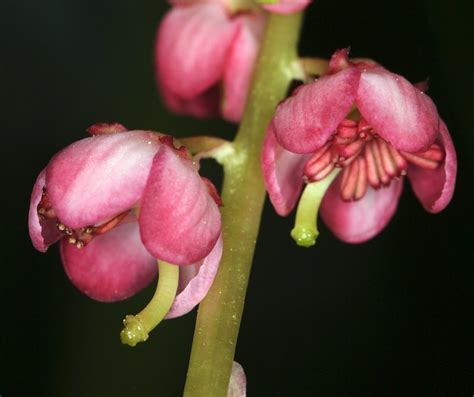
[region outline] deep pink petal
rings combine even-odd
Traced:
[[[224,118],[230,121],[237,122],[240,120],[243,113],[251,78],[259,48],[265,22],[265,18],[263,14],[245,14],[236,18],[235,23],[239,25],[239,31],[234,40],[227,57],[224,73],[224,97],[222,105],[222,113]]]
[[[189,312],[203,300],[211,286],[217,272],[222,254],[223,244],[221,236],[211,252],[202,260],[192,265],[180,266],[179,273],[179,284],[176,298],[170,310],[166,316],[169,319],[181,316]]]
[[[39,218],[37,210],[38,205],[41,201],[43,189],[45,185],[46,175],[45,169],[43,169],[38,176],[33,188],[31,196],[28,221],[29,233],[34,247],[41,252],[46,252],[49,246],[59,240],[62,235],[57,229],[55,220],[44,220]]]
[[[363,198],[357,201],[348,202],[341,200],[340,191],[341,175],[339,175],[324,196],[321,206],[321,216],[328,228],[340,239],[346,242],[353,243],[360,243],[369,240],[380,232],[387,224],[392,217],[396,210],[403,185],[403,180],[393,180],[388,187],[383,187],[378,190],[369,187]]]
[[[286,150],[278,143],[273,132],[272,124],[269,124],[263,146],[262,157],[262,170],[265,183],[271,201],[276,211],[279,215],[286,216],[292,211],[298,199],[303,183],[303,172],[304,166],[310,155],[296,154]]]
[[[455,185],[457,169],[457,162],[455,149],[447,128],[444,122],[441,119],[438,141],[444,149],[445,153],[445,159],[443,163],[434,170],[429,170],[411,165],[408,170],[408,176],[414,192],[425,209],[433,214],[442,211],[449,203],[453,195]]]
[[[432,100],[404,78],[388,71],[381,67],[373,67],[362,72],[357,95],[357,105],[362,115],[380,136],[394,145],[397,149],[412,152],[424,150],[435,140],[439,126],[439,118],[437,110]]]
[[[158,31],[155,52],[155,58],[159,83],[164,92],[168,91],[183,99],[191,99],[206,91],[221,79],[224,71],[225,58],[238,27],[227,15],[224,7],[218,3],[192,5],[188,7],[174,7],[164,18]]]
[[[234,360],[232,367],[227,396],[228,397],[246,397],[246,378],[245,373],[242,366]]]
[[[348,113],[355,99],[360,73],[355,67],[350,67],[333,75],[327,75],[312,83],[303,86],[292,96],[279,105],[274,116],[273,121],[276,137],[283,147],[295,153],[312,153],[325,144],[338,125]]]
[[[287,14],[296,12],[304,10],[311,2],[311,0],[280,0],[272,4],[263,4],[262,6],[265,10],[281,14]]]
[[[147,248],[155,257],[177,265],[190,264],[197,262],[207,256],[214,246],[220,234],[221,222],[220,213],[205,184],[200,178],[195,166],[190,160],[184,159],[167,146],[163,146],[154,158],[152,167],[142,200],[139,218],[140,228],[143,241]]]
[[[66,273],[73,284],[82,292],[91,298],[99,301],[108,302],[123,300],[135,294],[149,284],[156,275],[157,271],[156,259],[151,256],[141,242],[137,222],[130,222],[119,226],[104,234],[96,237],[82,249],[77,249],[75,245],[68,244],[67,239],[61,240],[61,256]]]
[[[162,90],[163,101],[168,109],[178,114],[185,114],[200,118],[205,118],[219,115],[219,103],[221,94],[219,85],[215,85],[203,93],[191,99],[183,99],[169,91]]]
[[[48,166],[46,176],[47,192],[56,214],[61,222],[72,228],[79,228],[105,221],[134,206],[139,200],[143,192],[147,180],[153,157],[160,146],[156,134],[142,131],[133,131],[116,134],[94,136],[79,141],[67,147],[53,157]]]

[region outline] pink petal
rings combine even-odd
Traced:
[[[73,284],[82,292],[91,298],[99,301],[108,302],[123,300],[135,294],[148,285],[156,275],[157,271],[156,259],[151,256],[141,242],[137,222],[132,222],[120,225],[105,234],[96,237],[82,249],[77,249],[75,245],[68,243],[66,238],[61,241],[61,256],[66,273]]]
[[[238,363],[234,361],[232,366],[231,375],[229,383],[228,392],[227,397],[246,397],[246,378],[245,373],[242,366]]]
[[[436,138],[439,125],[439,118],[437,110],[432,100],[404,78],[388,71],[381,67],[373,67],[362,72],[357,95],[357,105],[362,115],[379,135],[394,145],[397,149],[412,152],[420,151],[427,148]]]
[[[38,176],[33,188],[30,203],[28,222],[30,238],[31,238],[33,245],[36,249],[42,252],[47,252],[48,247],[60,239],[62,235],[56,227],[56,220],[44,220],[39,218],[37,210],[38,205],[41,200],[44,185],[45,187],[46,173],[44,168]]]
[[[306,155],[296,154],[286,150],[278,143],[273,132],[272,122],[268,127],[263,146],[262,157],[262,169],[264,180],[270,199],[278,214],[284,216],[288,215],[294,207],[297,201],[303,185],[303,173],[304,165],[311,155]]]
[[[240,27],[228,54],[224,74],[224,98],[222,106],[222,113],[224,118],[230,121],[237,122],[240,120],[243,113],[251,78],[259,48],[265,22],[265,18],[263,14],[245,14],[235,19],[235,23]]]
[[[434,170],[429,170],[411,165],[408,170],[408,176],[414,192],[426,210],[432,213],[436,213],[442,211],[449,203],[453,195],[455,185],[457,169],[457,162],[455,149],[447,128],[444,122],[441,120],[438,140],[445,152],[445,159],[443,163]]]
[[[277,13],[283,14],[287,14],[296,12],[304,10],[311,2],[311,0],[280,0],[272,4],[262,4],[262,6],[265,10]]]
[[[168,91],[183,99],[191,99],[206,91],[221,79],[223,74],[226,55],[239,26],[232,23],[223,6],[217,3],[199,4],[187,7],[175,7],[164,18],[158,31],[155,52],[155,58],[160,86],[164,92]]]
[[[324,196],[321,206],[321,216],[328,228],[340,239],[346,242],[353,243],[359,243],[367,241],[379,233],[387,224],[395,212],[402,190],[403,184],[403,180],[393,180],[388,187],[383,187],[378,190],[369,187],[363,198],[357,201],[347,202],[342,200],[340,194],[341,175],[339,175]]]
[[[201,179],[194,164],[190,160],[184,159],[167,146],[163,146],[154,158],[152,167],[142,200],[141,208],[139,217],[140,229],[143,241],[150,252],[156,257],[171,263],[180,265],[195,263],[207,256],[214,246],[219,236],[221,227],[221,221],[219,209],[209,193],[205,184]]]
[[[357,89],[360,73],[355,67],[351,67],[332,75],[325,75],[315,82],[303,86],[292,96],[279,105],[274,116],[273,121],[276,137],[281,145],[286,149],[296,153],[312,153],[325,144],[338,125],[348,113],[354,101]]]
[[[160,145],[155,134],[142,131],[132,131],[118,134],[98,135],[81,140],[67,147],[53,157],[47,168],[46,178],[47,192],[56,214],[62,223],[71,228],[78,228],[96,224],[107,220],[132,207],[139,201],[146,183],[153,158]]]
[[[203,93],[191,99],[183,99],[169,91],[165,90],[162,90],[163,101],[168,109],[178,114],[185,114],[200,118],[205,118],[219,115],[220,87],[216,85]]]
[[[222,254],[223,244],[221,236],[211,252],[202,260],[197,263],[191,265],[181,266],[179,270],[179,282],[177,295],[172,306],[165,319],[169,319],[181,316],[189,312],[203,300],[211,286],[217,272]]]

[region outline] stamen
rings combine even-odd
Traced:
[[[56,218],[56,215],[49,200],[45,187],[43,187],[42,192],[42,196],[40,201],[37,206],[37,210],[38,216],[42,219],[52,219]]]
[[[337,130],[337,136],[339,136],[343,138],[355,139],[357,136],[357,122],[350,120],[346,119],[342,121]]]
[[[375,163],[377,167],[377,171],[380,180],[383,185],[386,186],[388,185],[391,179],[387,173],[385,171],[382,160],[382,156],[380,152],[379,148],[375,140],[374,140],[367,144],[370,145],[375,161]]]
[[[394,159],[396,166],[399,171],[399,175],[405,175],[408,167],[408,163],[407,162],[400,154],[391,144],[387,144],[387,146],[393,159]]]
[[[410,153],[402,151],[400,152],[402,156],[406,158],[410,162],[419,167],[429,169],[435,169],[444,158],[444,154],[440,146],[434,143],[429,149],[423,152],[415,153]]]
[[[359,164],[359,170],[357,183],[353,198],[354,200],[358,200],[362,198],[365,194],[367,190],[368,186],[367,172],[366,165],[366,164],[363,158],[358,158],[357,160]]]
[[[376,140],[381,157],[383,166],[383,168],[388,175],[393,178],[398,174],[398,172],[395,161],[392,156],[388,147],[389,144],[382,139],[378,138]]]
[[[365,148],[364,152],[364,156],[367,168],[367,176],[369,184],[376,189],[380,187],[380,180],[377,172],[377,168],[374,156],[371,149],[370,145],[366,145]]]
[[[333,159],[333,154],[330,148],[330,143],[328,143],[316,152],[306,164],[305,167],[304,173],[308,178],[309,180],[314,181],[319,180],[315,177],[324,170],[330,165]]]
[[[397,150],[393,145],[378,136],[366,120],[362,118],[359,122],[347,119],[342,122],[332,136],[310,159],[305,165],[303,179],[307,182],[315,182],[323,180],[336,168],[341,168],[343,173],[340,188],[341,198],[346,201],[357,200],[363,197],[369,185],[377,190],[381,185],[388,186],[392,180],[406,174],[409,163],[427,169],[434,169],[439,166],[445,155],[442,147],[438,144],[432,144],[425,152],[411,153]]]
[[[147,341],[149,332],[155,328],[163,319],[169,311],[175,299],[179,278],[179,266],[162,261],[158,261],[159,275],[157,287],[154,295],[149,303],[141,312],[136,315],[127,315],[123,321],[124,327],[120,334],[122,343],[133,347],[140,342]]]
[[[339,155],[344,157],[347,158],[358,155],[364,147],[365,143],[363,140],[358,139],[343,147],[339,150]]]
[[[347,172],[347,176],[344,181],[345,183],[341,185],[341,196],[343,200],[348,201],[352,200],[355,194],[356,189],[358,180],[359,172],[359,161],[354,161],[347,169],[346,167]]]
[[[325,178],[319,181],[307,184],[299,201],[295,221],[295,225],[291,232],[291,236],[299,246],[308,247],[314,245],[319,234],[317,227],[317,217],[320,205],[325,193],[340,170],[336,168],[332,173]]]
[[[107,222],[99,226],[92,228],[91,233],[98,234],[103,234],[109,231],[115,227],[128,215],[130,211],[128,210],[127,210],[113,218]]]

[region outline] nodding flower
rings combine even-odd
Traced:
[[[373,62],[361,61],[357,63],[349,60],[347,50],[339,50],[332,56],[328,72],[313,82],[299,87],[293,95],[279,105],[267,131],[262,157],[262,168],[269,196],[278,214],[285,216],[296,206],[302,187],[307,184],[298,205],[296,225],[291,234],[299,244],[305,246],[313,245],[317,236],[316,219],[320,205],[322,219],[332,232],[343,241],[357,243],[369,240],[384,228],[395,212],[403,185],[403,179],[407,176],[418,199],[427,211],[436,213],[444,209],[452,198],[457,170],[456,153],[446,125],[441,119],[433,102],[426,94],[402,77]]]
[[[205,1],[193,0],[172,1],[173,7],[165,16],[158,29],[155,48],[155,59],[157,80],[165,105],[176,113],[192,115],[196,117],[207,117],[220,115],[227,120],[238,123],[242,115],[256,58],[259,49],[265,22],[265,15],[259,8],[250,6],[245,9],[236,9],[231,7],[240,2],[217,0]]]
[[[176,147],[172,137],[148,131],[128,131],[120,124],[98,124],[88,129],[93,136],[77,141],[56,154],[38,176],[32,192],[29,216],[29,230],[34,247],[44,253],[51,244],[59,241],[62,262],[69,278],[78,289],[93,299],[110,302],[127,298],[144,288],[157,274],[157,260],[168,264],[167,272],[174,275],[176,285],[165,314],[169,319],[188,312],[203,299],[211,285],[217,270],[222,251],[220,199],[212,183],[198,175],[198,167],[184,147]]]

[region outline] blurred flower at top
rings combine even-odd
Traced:
[[[73,143],[55,155],[38,177],[32,192],[29,216],[29,230],[34,247],[44,253],[51,244],[59,241],[62,261],[67,275],[76,287],[91,298],[101,301],[115,301],[124,299],[140,291],[156,276],[158,259],[180,266],[178,292],[168,317],[179,316],[189,311],[202,300],[213,281],[222,254],[221,221],[218,207],[219,197],[211,182],[199,176],[197,168],[184,147],[176,148],[171,137],[149,131],[128,131],[119,124],[98,124],[88,129],[92,136]]]
[[[292,96],[279,105],[267,131],[262,158],[264,178],[273,205],[280,215],[288,215],[295,206],[304,183],[308,184],[298,205],[297,222],[293,236],[298,241],[297,234],[307,228],[310,221],[315,225],[316,219],[305,219],[306,215],[316,216],[320,203],[322,218],[331,231],[344,242],[358,243],[370,239],[384,228],[395,212],[402,189],[404,176],[407,175],[416,196],[427,211],[437,213],[447,206],[453,194],[457,168],[456,153],[446,125],[440,118],[433,102],[426,94],[402,77],[373,62],[364,61],[354,62],[348,59],[346,50],[339,50],[332,56],[328,73],[311,83],[299,87]],[[313,245],[316,235],[302,237],[301,244],[306,246]],[[298,231],[300,220],[304,226]]]
[[[265,15],[253,2],[224,0],[196,1],[177,0],[172,2],[173,7],[165,16],[158,29],[155,50],[156,74],[161,93],[166,106],[176,113],[187,114],[197,117],[207,117],[221,115],[225,119],[237,123],[242,115],[254,65],[259,48],[265,22]]]

